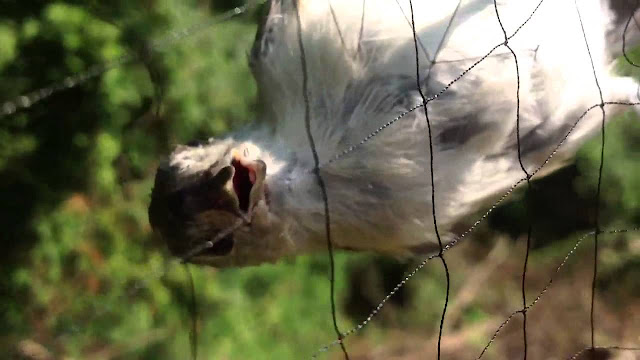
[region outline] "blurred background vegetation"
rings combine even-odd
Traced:
[[[154,172],[159,160],[177,143],[221,135],[256,119],[256,89],[246,61],[261,9],[199,31],[157,51],[149,51],[152,40],[162,38],[170,31],[206,22],[243,1],[180,0],[110,1],[2,1],[0,7],[0,103],[130,53],[137,59],[0,120],[0,332],[0,354],[27,359],[188,359],[192,355],[189,342],[191,293],[186,269],[168,256],[164,246],[152,237],[146,216]],[[521,190],[495,212],[470,241],[448,253],[452,271],[452,292],[443,345],[444,354],[454,358],[476,357],[499,323],[511,312],[521,307],[519,291],[523,251],[523,235],[530,220],[534,225],[534,243],[527,284],[530,300],[542,287],[580,234],[594,227],[594,197],[599,159],[599,139],[582,148],[574,164],[535,184],[533,197]],[[333,338],[329,303],[328,262],[326,254],[286,260],[274,265],[224,271],[191,267],[197,292],[198,359],[285,359],[306,357]],[[372,325],[346,341],[354,359],[418,359],[433,354],[445,285],[440,266],[429,265],[392,299]],[[562,271],[549,294],[530,314],[530,352],[541,358],[563,358],[589,343],[588,316],[592,250],[590,238]],[[640,279],[640,239],[636,233],[603,236],[597,309],[598,343],[640,344]],[[630,112],[608,125],[602,220],[603,227],[629,228],[640,225],[640,120]],[[337,254],[337,297],[341,327],[344,331],[361,321],[413,265],[369,255]],[[522,357],[519,316],[506,328],[485,358]],[[620,71],[638,76],[621,62]]]

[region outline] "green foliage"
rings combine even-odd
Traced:
[[[601,192],[604,215],[610,222],[631,224],[640,222],[640,188],[639,184],[640,170],[640,119],[636,113],[630,111],[610,122],[605,129],[606,142]],[[576,182],[576,190],[585,196],[593,196],[597,187],[598,175],[601,153],[601,139],[596,138],[589,142],[578,154],[576,163],[583,175]]]

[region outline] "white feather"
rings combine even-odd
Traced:
[[[401,256],[437,250],[433,227],[429,162],[429,141],[424,109],[413,111],[333,163],[328,161],[395,118],[422,102],[416,87],[416,57],[410,20],[411,16],[408,0],[368,0],[364,2],[315,0],[298,3],[309,86],[311,129],[322,165],[321,173],[327,185],[334,243],[341,248],[376,251]],[[492,0],[468,0],[431,2],[414,0],[414,15],[418,38],[421,85],[427,96],[438,96],[427,105],[435,151],[433,155],[437,218],[445,243],[456,237],[452,226],[497,198],[524,176],[518,162],[516,142],[516,67],[510,51],[503,45],[467,72],[474,63],[505,41]],[[255,252],[242,251],[248,259],[235,259],[234,264],[254,263],[325,247],[324,214],[320,190],[313,172],[313,160],[305,130],[305,106],[297,17],[291,2],[274,1],[251,53],[251,63],[258,83],[264,118],[274,129],[249,138],[267,159],[267,184],[270,192],[271,234],[254,241]],[[517,55],[520,75],[520,116],[523,162],[529,174],[540,165],[587,107],[601,103],[574,0],[545,0],[528,22],[539,0],[498,1],[498,10],[508,37],[514,35],[508,42]],[[578,1],[595,70],[605,101],[635,101],[637,85],[632,79],[617,77],[612,71],[613,49],[607,47],[606,38],[619,19],[599,0]],[[582,120],[546,169],[561,167],[600,126],[600,111],[591,111]],[[608,119],[623,108],[607,107]],[[263,248],[271,249],[267,260],[261,253]]]

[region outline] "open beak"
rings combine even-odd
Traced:
[[[252,211],[259,201],[264,199],[265,190],[266,164],[260,160],[251,160],[247,159],[242,155],[238,153],[233,153],[231,164],[234,170],[232,181],[233,189],[238,201],[238,207],[242,214],[246,215],[249,221],[250,221]]]

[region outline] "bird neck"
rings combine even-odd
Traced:
[[[267,175],[266,182],[269,211],[280,228],[281,235],[291,246],[291,252],[295,254],[307,253],[324,248],[326,246],[324,222],[324,203],[317,179],[309,163],[301,159],[294,151],[282,148],[282,144],[266,149],[273,171],[269,171],[269,163],[267,163]]]

